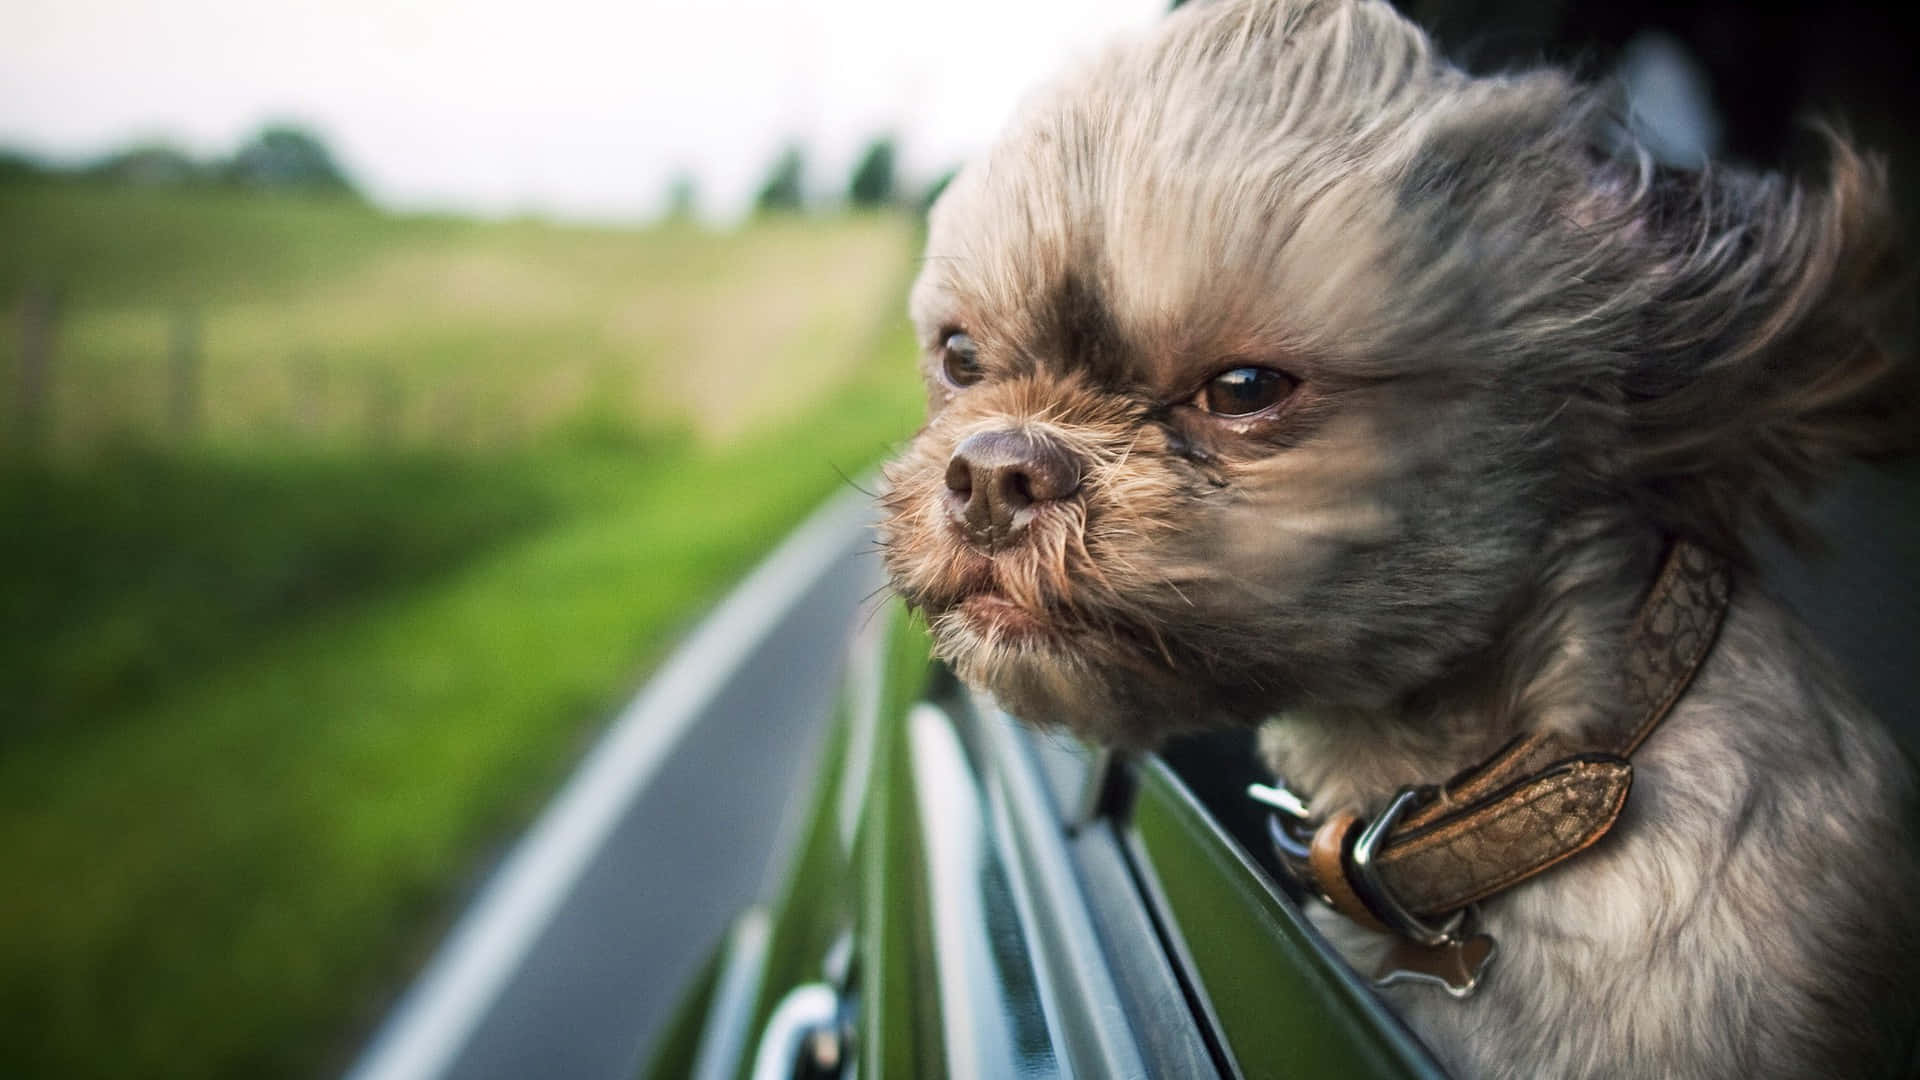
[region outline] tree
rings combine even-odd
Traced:
[[[269,124],[242,144],[221,170],[226,181],[243,187],[268,190],[290,190],[324,194],[357,195],[355,188],[322,140],[315,134],[291,125]]]
[[[671,221],[691,221],[697,216],[699,200],[697,180],[691,173],[681,169],[673,175],[668,184],[666,216]]]
[[[798,212],[804,208],[804,193],[803,186],[805,167],[804,152],[798,144],[790,144],[777,157],[756,197],[756,209],[760,212]]]
[[[939,175],[925,190],[920,197],[918,205],[922,216],[929,212],[936,201],[958,175],[958,166],[949,168]]]
[[[873,208],[892,205],[895,200],[895,144],[892,136],[880,136],[872,141],[853,172],[848,189],[848,200],[854,207]]]
[[[0,146],[0,182],[15,182],[41,179],[56,173],[45,162],[26,152]]]
[[[196,184],[206,181],[207,168],[178,147],[162,142],[148,142],[134,145],[112,153],[90,165],[84,171],[85,176],[112,184],[143,187],[176,187]]]

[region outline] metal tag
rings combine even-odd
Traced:
[[[1405,982],[1438,986],[1457,999],[1464,999],[1473,993],[1495,951],[1495,941],[1486,934],[1474,934],[1444,944],[1428,946],[1401,939],[1396,940],[1375,976],[1376,986],[1389,986]]]

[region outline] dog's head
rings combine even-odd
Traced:
[[[895,588],[929,617],[940,654],[1025,717],[1136,745],[1182,729],[1256,720],[1300,702],[1377,707],[1416,690],[1491,643],[1515,598],[1536,578],[1545,536],[1565,517],[1608,507],[1730,551],[1755,517],[1780,517],[1784,490],[1826,460],[1880,436],[1891,361],[1880,282],[1889,274],[1879,174],[1837,143],[1832,182],[1819,194],[1739,172],[1663,172],[1622,142],[1602,153],[1599,98],[1553,73],[1474,80],[1434,58],[1423,35],[1381,2],[1222,0],[1181,9],[1149,37],[1114,49],[1032,102],[991,156],[962,172],[937,205],[912,311],[923,346],[930,422],[887,471],[885,554]]]

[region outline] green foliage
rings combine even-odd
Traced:
[[[699,206],[698,182],[692,173],[683,170],[675,173],[669,182],[665,217],[671,221],[691,221],[697,217]]]
[[[185,188],[224,184],[250,191],[290,192],[333,197],[359,197],[355,186],[318,133],[290,124],[268,124],[251,135],[229,157],[204,161],[173,144],[162,141],[137,142],[79,167],[56,166],[24,152],[0,148],[0,182],[42,181],[91,183],[137,188]]]
[[[805,208],[804,182],[805,174],[805,157],[802,148],[796,144],[783,149],[770,168],[766,179],[759,190],[755,202],[756,210],[762,213],[797,212]]]
[[[895,142],[889,135],[875,139],[861,157],[852,175],[848,190],[848,200],[854,207],[875,208],[892,205],[896,196],[895,171]]]
[[[856,473],[912,421],[869,407],[722,454],[688,452],[654,458],[564,448],[500,467],[506,476],[544,481],[554,520],[457,555],[413,582],[324,610],[253,623],[258,641],[156,694],[72,730],[43,730],[13,741],[0,761],[0,854],[19,886],[0,896],[0,1040],[23,1075],[299,1076],[328,1073],[373,1018],[369,1010],[422,956],[432,930],[497,845],[527,819],[598,724],[621,702],[683,625],[840,480],[835,469]],[[209,527],[265,525],[229,518]]]
[[[948,169],[939,175],[925,190],[920,197],[918,205],[922,216],[929,212],[934,204],[958,175],[958,167]]]
[[[259,190],[298,191],[313,194],[354,195],[355,189],[322,140],[313,133],[296,126],[278,124],[265,126],[244,142],[220,168],[220,174],[225,181],[241,187]]]
[[[285,455],[218,456],[183,459],[135,451],[68,468],[17,464],[0,470],[0,555],[0,656],[6,657],[8,693],[0,705],[0,754],[20,739],[54,729],[68,736],[246,653],[261,641],[375,595],[409,589],[548,516],[550,499],[523,476],[475,462],[421,456],[335,459]]]
[[[0,184],[7,184],[44,179],[50,171],[50,166],[36,156],[6,147],[0,147]]]
[[[135,187],[178,187],[204,183],[215,175],[216,170],[203,165],[182,149],[169,143],[140,143],[113,153],[84,168],[81,174],[89,179]]]

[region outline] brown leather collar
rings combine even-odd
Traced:
[[[1467,906],[1527,880],[1592,845],[1613,826],[1625,804],[1633,775],[1629,757],[1673,708],[1712,647],[1730,601],[1733,577],[1725,561],[1688,541],[1673,543],[1629,633],[1620,724],[1575,740],[1552,732],[1519,736],[1488,760],[1437,786],[1404,789],[1387,810],[1368,823],[1349,813],[1336,814],[1313,829],[1310,841],[1289,843],[1278,827],[1274,835],[1284,863],[1302,883],[1354,921],[1428,945],[1447,941]]]

